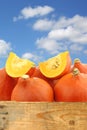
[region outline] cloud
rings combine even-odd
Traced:
[[[73,41],[74,40],[75,42],[75,38],[76,38],[82,34],[77,30],[71,26],[67,26],[69,27],[64,28],[66,29],[62,28],[64,29],[59,29],[53,30],[49,32],[48,37],[53,39],[60,40],[67,39]]]
[[[42,57],[32,53],[28,52],[27,52],[23,54],[22,57],[22,58],[31,60],[32,61],[36,63],[38,63]]]
[[[31,59],[35,56],[31,53],[24,53],[22,56],[22,58]]]
[[[14,22],[21,19],[27,19],[35,17],[42,16],[46,15],[54,11],[55,10],[51,7],[46,5],[44,6],[38,6],[33,8],[29,6],[30,7],[26,7],[21,10],[19,15],[17,16],[19,17],[13,17],[13,20]]]
[[[84,50],[84,54],[87,54],[87,50]]]
[[[1,39],[0,40],[0,57],[6,57],[11,50],[12,50],[10,43],[5,41]]]
[[[41,39],[37,39],[36,44],[38,48],[39,49],[43,49],[50,53],[51,54],[55,54],[59,52],[60,50],[64,50],[67,49],[65,44],[64,46],[63,43],[58,43],[56,40],[42,37]],[[62,46],[63,46],[63,47],[62,48]]]
[[[37,20],[33,26],[33,29],[41,31],[45,31],[49,30],[54,26],[55,22],[56,21],[52,21],[47,19],[41,19]]]
[[[69,26],[71,26],[79,31],[85,32],[86,30],[87,32],[87,29],[84,27],[87,27],[87,17],[85,16],[81,16],[76,14],[76,15],[70,18],[63,16],[61,17],[57,20],[55,20],[55,23],[53,27],[51,28],[54,29],[60,29],[65,28]]]
[[[69,51],[77,53],[76,52],[76,51],[78,52],[83,51],[85,45],[87,45],[87,17],[82,16],[78,15],[76,15],[70,18],[65,17],[61,17],[57,20],[51,20],[45,19],[36,21],[36,22],[33,27],[33,29],[37,29],[39,31],[48,31],[48,32],[47,36],[43,37],[37,39],[36,42],[37,48],[47,50],[45,51],[49,51],[50,54],[54,54],[54,52],[56,53],[60,51],[63,51],[68,49]],[[46,24],[47,21],[48,24]],[[86,54],[86,49],[85,52]],[[39,24],[40,22],[40,26]],[[47,26],[48,25],[48,28]]]
[[[83,46],[78,44],[72,44],[71,46],[70,44],[70,49],[72,52],[74,51],[78,52],[77,51],[81,52],[83,48]]]

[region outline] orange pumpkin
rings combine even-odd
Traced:
[[[3,69],[0,69],[0,101],[4,100],[2,101],[7,100],[11,100],[11,94],[13,89],[17,82],[17,78],[13,78],[9,76],[6,72],[5,68],[1,68]]]
[[[55,101],[68,102],[83,102],[87,101],[87,74],[82,73],[81,74],[77,68],[74,68],[73,72],[65,75],[61,78],[60,79],[56,84],[54,88],[55,100]]]
[[[77,68],[78,68],[80,72],[87,74],[87,64],[80,62],[82,61],[78,58],[77,57],[74,61],[74,66],[72,67]]]
[[[29,77],[37,77],[42,79],[49,83],[51,86],[52,87],[54,87],[54,83],[52,79],[45,77],[41,72],[38,66],[34,67],[34,70],[31,76]],[[27,73],[30,74],[30,73],[31,72]]]
[[[72,63],[70,55],[68,51],[64,51],[66,52],[63,52],[58,55],[54,57],[50,58],[46,61],[39,63],[39,67],[42,74],[46,77],[53,79],[60,78],[61,77],[65,74],[70,72],[71,70],[71,65]]]
[[[12,90],[11,100],[20,101],[34,101],[36,102],[41,101],[45,101],[52,102],[54,99],[53,91],[51,87],[47,82],[42,79],[36,77],[30,78],[29,79],[28,75],[24,75],[23,77],[19,78],[18,82],[13,91]]]
[[[29,75],[30,78],[34,73],[36,70],[36,66],[34,66],[30,68],[26,74]]]

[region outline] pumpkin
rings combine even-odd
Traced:
[[[29,69],[35,64],[33,62],[27,59],[23,59],[17,56],[15,53],[11,52],[10,53],[7,59],[5,67],[6,69],[7,74],[12,77],[19,77],[23,75],[29,71]]]
[[[56,84],[54,88],[55,100],[55,101],[68,102],[83,102],[87,101],[87,74],[81,73],[80,72],[77,68],[74,68],[73,72],[69,73],[65,75],[61,78],[60,79]]]
[[[39,67],[42,74],[46,77],[51,78],[55,78],[53,79],[59,78],[65,74],[69,72],[70,72],[71,68],[71,65],[72,63],[70,55],[68,51],[63,52],[60,53],[56,56],[52,57],[45,61],[39,63]]]
[[[3,101],[7,100],[11,100],[11,95],[12,91],[16,84],[18,79],[17,78],[13,78],[9,76],[6,72],[5,68],[1,68],[3,69],[0,69],[0,101],[2,101],[3,99]]]
[[[87,64],[80,62],[82,61],[78,58],[77,57],[74,61],[74,66],[72,67],[77,68],[78,68],[80,72],[85,73],[87,74]]]
[[[11,100],[20,101],[35,101],[33,102],[43,101],[52,102],[54,100],[54,96],[53,91],[51,87],[47,82],[42,79],[35,77],[31,78],[30,79],[28,75],[23,75],[23,76],[19,78],[18,82],[12,92],[11,99]]]
[[[34,73],[36,70],[36,66],[32,66],[28,71],[26,74],[29,75],[30,78]]]
[[[34,69],[33,67],[34,71],[32,70],[33,72],[31,76],[32,77],[36,77],[40,78],[44,80],[50,84],[53,89],[54,85],[54,81],[51,79],[44,76],[41,72],[38,66],[35,66]],[[30,71],[28,74],[30,75]]]

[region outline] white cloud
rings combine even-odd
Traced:
[[[49,30],[54,26],[55,22],[56,21],[51,21],[50,19],[50,21],[47,19],[41,19],[37,20],[33,26],[33,29],[41,31],[45,31]]]
[[[87,50],[84,50],[84,54],[87,54]]]
[[[67,49],[73,52],[76,51],[74,52],[78,51],[77,52],[83,51],[84,47],[87,43],[87,17],[82,16],[78,15],[73,16],[72,18],[62,17],[57,20],[48,20],[47,18],[47,23],[52,23],[48,25],[48,29],[47,27],[47,25],[44,21],[44,19],[40,21],[39,19],[34,25],[34,29],[46,31],[47,28],[48,30],[48,33],[46,37],[42,37],[37,40],[36,39],[36,44],[38,48],[43,49],[50,52],[51,54],[55,52],[62,51]],[[42,25],[40,24],[39,26],[39,23],[42,23]],[[45,27],[46,29],[44,29]]]
[[[55,54],[59,52],[57,51],[60,51],[62,49],[64,50],[68,48],[66,48],[66,45],[65,45],[62,47],[62,43],[59,43],[55,40],[47,38],[40,38],[42,39],[37,39],[36,44],[39,49],[43,49],[47,51],[52,54]]]
[[[6,57],[8,55],[9,51],[13,50],[12,49],[10,43],[5,41],[1,39],[0,40],[0,57]]]
[[[55,10],[51,7],[46,5],[44,6],[38,6],[34,8],[30,7],[31,6],[27,7],[26,7],[21,10],[19,15],[17,16],[19,17],[15,17],[14,16],[13,21],[16,21],[22,19],[27,19],[39,16],[43,16],[48,14],[52,12],[53,11]]]
[[[85,16],[81,16],[77,14],[74,16],[69,18],[64,16],[61,17],[57,19],[54,18],[56,17],[52,17],[52,19],[49,19],[45,17],[45,19],[39,19],[33,24],[33,28],[34,30],[43,31],[47,31],[47,33],[48,33],[46,37],[37,38],[36,43],[38,49],[47,51],[48,52],[51,54],[54,54],[59,52],[60,51],[67,50],[67,49],[74,52],[75,50],[75,53],[77,49],[77,53],[79,51],[83,51],[84,45],[86,45],[87,43],[87,17]],[[36,17],[41,18],[37,16],[42,16],[46,15],[50,13],[55,10],[52,7],[48,6],[38,6],[33,8],[31,7],[26,7],[21,10],[19,16],[14,18],[13,20],[16,21],[22,19],[26,19]],[[31,54],[30,56],[34,58]]]
[[[87,34],[82,34],[78,35],[78,37],[76,37],[73,39],[71,40],[74,42],[83,44],[87,44]]]
[[[24,19],[22,18],[24,17],[19,15],[18,17],[13,17],[13,21],[16,22],[18,20]]]
[[[55,23],[54,27],[52,28],[56,29],[67,28],[65,27],[71,26],[77,30],[82,31],[82,32],[87,31],[87,29],[84,27],[87,27],[87,17],[82,16],[78,15],[76,15],[70,18],[64,17],[60,17]]]
[[[35,56],[31,53],[24,53],[22,56],[22,58],[31,59]]]
[[[71,26],[68,26],[68,27],[64,29],[63,27],[63,29],[59,29],[53,30],[49,32],[48,37],[51,38],[58,40],[60,40],[67,39],[72,41],[76,38],[82,34]]]
[[[40,56],[36,56],[38,55],[31,53],[27,52],[23,54],[22,57],[22,58],[31,60],[32,61],[36,63],[38,63],[42,57]]]
[[[43,48],[49,50],[50,52],[51,50],[56,49],[57,46],[57,44],[55,40],[52,40],[47,38],[41,38],[41,39],[37,39],[36,43],[38,45],[38,48]],[[49,45],[51,45],[49,46]],[[50,44],[49,44],[50,43]]]
[[[72,52],[74,51],[78,52],[76,51],[80,51],[81,52],[83,48],[83,46],[78,44],[72,44],[71,46],[70,44],[70,49]]]

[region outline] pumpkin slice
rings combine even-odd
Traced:
[[[48,59],[49,60],[43,61],[45,62],[40,62],[39,65],[40,70],[43,75],[49,78],[56,78],[60,77],[69,72],[70,72],[71,68],[71,59],[70,55],[68,51],[64,51],[66,52],[59,53],[58,55]]]
[[[10,53],[7,59],[5,67],[6,69],[7,74],[12,77],[19,77],[23,75],[28,72],[31,67],[34,66],[34,63],[31,61],[27,59],[23,59],[17,56],[15,53],[11,52]]]

